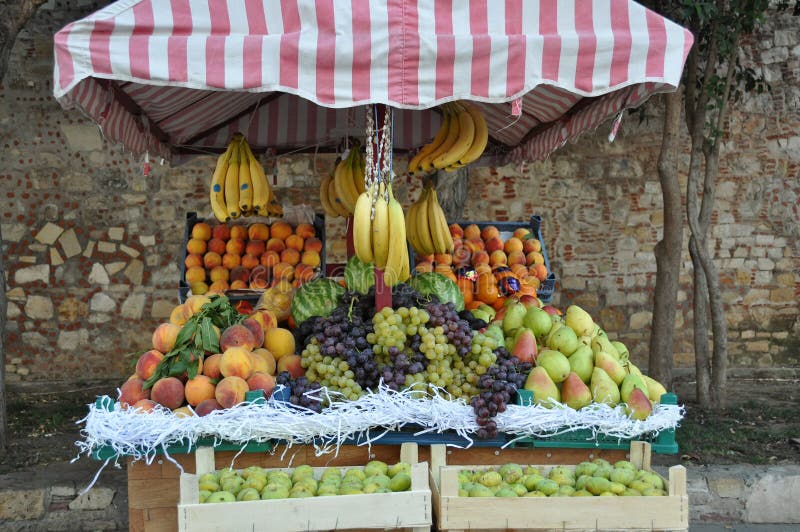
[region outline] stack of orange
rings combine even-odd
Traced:
[[[323,242],[316,237],[315,229],[312,224],[301,223],[294,228],[283,220],[269,225],[254,222],[248,226],[233,224],[220,224],[212,226],[202,221],[192,227],[191,236],[186,245],[185,280],[189,285],[193,294],[222,293],[230,289],[265,289],[282,279],[289,281],[296,287],[314,278],[320,265]]]

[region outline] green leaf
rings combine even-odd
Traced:
[[[197,329],[197,325],[196,321],[193,316],[181,329],[177,336],[174,349],[188,345],[195,333]]]
[[[219,349],[219,342],[212,322],[210,318],[204,318],[200,326],[200,335],[202,339],[202,344],[201,346],[204,352],[218,353]]]
[[[188,365],[182,359],[178,359],[173,363],[169,369],[169,376],[177,377],[188,371]]]

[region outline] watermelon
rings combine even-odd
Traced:
[[[345,268],[344,277],[347,288],[351,291],[366,295],[371,287],[373,287],[375,283],[374,265],[371,263],[364,263],[354,255],[348,261]]]
[[[325,278],[320,278],[305,283],[296,292],[291,303],[291,314],[297,326],[307,319],[313,316],[328,317],[340,303],[341,297],[344,292],[344,288],[333,280]]]
[[[438,273],[432,272],[428,272],[415,275],[410,281],[409,284],[414,290],[423,295],[436,295],[442,303],[452,302],[457,312],[463,310],[465,306],[463,295],[454,281]]]

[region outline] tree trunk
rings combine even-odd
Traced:
[[[665,109],[662,144],[658,164],[658,172],[662,191],[664,217],[662,238],[656,245],[654,250],[657,266],[657,271],[648,365],[649,374],[670,389],[672,381],[674,334],[682,248],[682,220],[681,193],[677,167],[677,153],[680,125],[682,90],[664,95]]]
[[[711,396],[710,392],[711,370],[708,348],[708,316],[707,297],[708,291],[705,272],[700,263],[695,237],[690,235],[689,248],[692,261],[694,282],[693,293],[693,324],[695,355],[696,381],[696,397],[701,408],[707,409],[711,408]]]
[[[451,172],[447,172],[443,170],[439,170],[436,175],[436,192],[448,223],[463,220],[463,210],[466,202],[468,185],[469,171],[468,167],[463,167]]]

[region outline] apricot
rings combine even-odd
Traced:
[[[222,261],[221,265],[230,271],[241,265],[241,256],[238,254],[226,253],[222,257]]]
[[[191,295],[186,301],[183,306],[184,310],[184,316],[187,320],[199,311],[206,303],[210,302],[210,297],[203,295]]]
[[[463,238],[464,234],[464,231],[459,224],[454,223],[449,225],[449,230],[451,235],[454,239],[457,238]]]
[[[484,241],[488,241],[492,238],[499,238],[500,233],[496,226],[492,225],[489,225],[484,227],[481,231],[480,236]]]
[[[288,371],[292,378],[298,378],[304,375],[304,370],[301,364],[301,356],[294,354],[289,354],[282,357],[277,360],[277,366],[276,370],[278,374],[284,371]]]
[[[298,235],[294,234],[288,236],[285,241],[285,246],[286,244],[287,249],[293,249],[299,252],[303,250],[304,244],[304,239]]]
[[[188,284],[191,284],[197,282],[204,282],[206,278],[206,272],[203,266],[192,266],[186,270],[185,275],[185,279]]]
[[[314,251],[321,255],[323,247],[322,241],[315,237],[312,237],[305,240],[303,250],[306,251]]]
[[[174,324],[180,326],[184,325],[187,320],[184,315],[184,307],[182,304],[175,307],[172,311],[170,315],[169,321]]]
[[[193,378],[188,380],[185,385],[185,394],[186,402],[193,407],[205,400],[214,398],[215,384],[212,383],[211,378],[203,374],[198,374]]]
[[[504,250],[504,243],[499,237],[495,236],[488,238],[485,242],[485,249],[490,253],[494,251],[500,250]]]
[[[226,241],[230,238],[230,227],[224,224],[219,224],[221,225],[216,225],[212,227],[212,238],[218,239]]]
[[[300,281],[305,282],[312,280],[316,275],[315,271],[314,266],[308,264],[300,263],[295,268],[295,278]]]
[[[468,249],[470,252],[474,253],[485,249],[485,245],[483,241],[479,238],[471,238],[464,241],[464,247]]]
[[[212,237],[212,230],[209,224],[204,222],[200,222],[195,224],[192,228],[191,233],[192,238],[207,241]]]
[[[132,375],[120,388],[120,396],[119,401],[124,408],[134,404],[143,399],[149,399],[151,396],[151,389],[144,390],[143,387],[145,381],[136,375]]]
[[[181,327],[171,323],[161,323],[155,330],[152,337],[152,345],[155,350],[161,353],[167,353],[174,347],[177,336],[181,329]]]
[[[242,347],[231,347],[224,351],[219,363],[220,372],[224,377],[237,376],[245,379],[249,377],[253,370],[253,360],[251,359],[250,350]]]
[[[137,410],[141,413],[148,413],[153,411],[156,404],[155,402],[149,399],[141,399],[135,403],[131,407],[132,409]]]
[[[526,259],[528,265],[544,264],[544,258],[542,254],[538,252],[531,252],[527,254]]]
[[[531,234],[531,233],[530,229],[522,227],[516,229],[513,233],[513,237],[515,237],[521,240],[524,240],[527,236]]]
[[[295,353],[295,340],[290,330],[285,329],[276,327],[277,328],[268,329],[265,333],[264,344],[264,348],[271,352],[274,358],[278,361],[285,356]]]
[[[137,360],[135,372],[138,377],[145,381],[149,379],[154,373],[158,364],[163,358],[164,355],[160,352],[156,350],[149,350],[140,356],[138,360]]]
[[[491,266],[503,265],[507,264],[507,256],[505,252],[501,250],[498,250],[491,253],[489,262]]]
[[[526,263],[526,257],[523,251],[514,251],[509,253],[507,258],[509,265],[514,265],[518,264],[525,265]]]
[[[203,281],[199,281],[190,284],[190,289],[192,294],[206,294],[209,289],[209,285]]]
[[[249,286],[247,282],[239,280],[235,280],[230,283],[230,290],[238,290],[247,289]]]
[[[229,239],[235,239],[246,240],[248,237],[248,233],[247,229],[243,226],[239,225],[234,225],[230,227],[230,235]]]
[[[275,378],[270,374],[263,372],[255,372],[246,380],[250,391],[259,390],[263,390],[265,398],[269,398],[276,384]]]
[[[262,223],[252,223],[248,228],[247,233],[247,237],[251,240],[265,241],[269,239],[270,235],[270,230],[268,226]]]
[[[226,244],[226,254],[239,255],[239,256],[243,254],[246,246],[245,240],[240,238],[231,238]]]
[[[284,279],[290,282],[294,277],[294,266],[285,262],[281,262],[273,267],[273,279]]]
[[[186,249],[189,254],[197,254],[202,255],[206,252],[207,248],[207,244],[205,240],[192,238],[187,241]]]
[[[236,324],[229,327],[223,331],[219,341],[221,349],[223,353],[229,348],[236,347],[243,348],[248,351],[262,346],[256,342],[256,339],[248,327],[240,324]]]
[[[250,317],[249,317],[242,321],[240,325],[246,327],[252,335],[254,339],[255,344],[252,349],[258,348],[263,345],[264,335],[264,331],[261,326],[260,322]]]
[[[219,265],[212,268],[209,273],[209,277],[212,283],[219,281],[228,281],[229,277],[229,270],[223,266]]]
[[[215,281],[209,286],[207,294],[223,294],[231,288],[228,282],[223,280],[219,280]]]
[[[281,221],[276,221],[270,228],[270,233],[273,238],[277,238],[282,240],[286,240],[293,232],[292,227],[288,223]]]
[[[250,270],[260,265],[260,256],[256,256],[248,254],[245,254],[241,259],[241,266],[246,269]]]
[[[222,264],[222,258],[217,252],[209,251],[204,255],[203,260],[205,269],[210,270]]]
[[[185,268],[188,269],[194,267],[203,267],[203,255],[197,254],[188,254],[184,261]]]
[[[237,266],[232,268],[229,276],[229,281],[242,281],[247,282],[250,277],[250,270],[241,266]]]
[[[222,408],[230,408],[239,403],[244,401],[246,392],[249,391],[249,387],[245,379],[238,376],[230,376],[222,379],[217,385],[215,391],[215,399]]]
[[[222,409],[222,407],[215,398],[211,398],[200,402],[194,409],[197,416],[202,417],[208,414],[213,411]]]
[[[278,253],[282,252],[286,247],[284,241],[278,238],[270,238],[266,245],[266,250],[270,251],[274,251]]]
[[[514,251],[523,251],[523,243],[519,238],[513,237],[508,239],[505,243],[504,247],[504,251],[508,254]]]
[[[432,272],[433,270],[433,265],[431,262],[423,261],[424,262],[419,262],[415,264],[415,269],[417,273],[425,273]]]
[[[313,225],[306,223],[300,223],[295,229],[295,234],[299,236],[305,240],[316,236],[316,231]]]
[[[278,323],[276,316],[273,312],[269,310],[260,309],[255,311],[250,315],[250,319],[257,321],[261,326],[263,332],[266,333],[267,330],[272,328],[277,327]]]
[[[271,352],[263,348],[258,348],[250,352],[254,357],[263,360],[263,364],[257,361],[253,368],[259,368],[258,371],[262,371],[269,374],[274,375],[276,374],[276,361]]]
[[[474,224],[470,224],[463,229],[463,239],[479,239],[481,235],[481,231],[479,227]]]
[[[538,279],[539,281],[543,281],[547,278],[548,274],[546,266],[542,263],[537,263],[530,268],[533,272],[534,277]]]
[[[212,238],[208,243],[208,251],[216,253],[221,256],[225,254],[226,250],[226,241],[216,238]]]
[[[489,254],[485,250],[481,250],[476,252],[472,255],[472,265],[485,264],[489,264],[490,260]]]
[[[260,264],[265,267],[270,268],[279,263],[280,261],[280,256],[277,252],[273,251],[267,251],[261,255],[260,260]]]
[[[155,402],[171,410],[177,409],[183,404],[185,399],[184,386],[182,382],[176,377],[166,377],[156,381],[151,390],[151,399]]]
[[[305,251],[300,258],[300,262],[313,268],[315,268],[319,266],[321,262],[321,259],[319,255],[316,251]]]
[[[203,369],[202,374],[212,379],[218,379],[221,377],[220,366],[220,362],[223,355],[218,353],[204,358]]]

